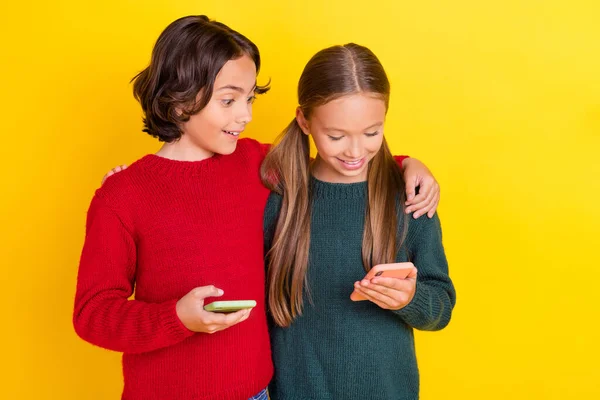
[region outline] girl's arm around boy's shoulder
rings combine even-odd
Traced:
[[[415,220],[410,219],[408,234],[406,240],[409,256],[418,271],[415,294],[411,302],[403,308],[394,312],[398,315],[408,324],[417,329],[424,330],[439,330],[443,328],[449,323],[456,300],[455,288],[449,276],[448,265],[442,242],[442,234],[440,221],[436,212],[431,219],[423,216]]]
[[[176,300],[153,304],[128,299],[133,294],[136,269],[136,243],[132,229],[129,225],[126,217],[103,199],[99,190],[92,200],[87,217],[85,241],[81,256],[78,274],[73,320],[74,328],[79,336],[90,343],[112,350],[130,353],[139,353],[159,349],[179,342],[193,334],[181,323],[176,312]]]

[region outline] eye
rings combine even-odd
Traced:
[[[255,102],[256,98],[257,97],[253,95],[253,96],[248,97],[247,101],[248,103],[249,104],[253,104]]]
[[[365,133],[366,136],[371,137],[377,136],[379,133],[379,131],[377,131],[375,132]]]
[[[343,137],[344,136],[339,136],[337,137],[329,135],[327,136],[333,141],[338,141],[342,139]]]
[[[234,101],[234,99],[222,99],[221,102],[222,105],[226,107],[228,107],[232,105]]]

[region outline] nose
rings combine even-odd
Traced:
[[[361,140],[358,138],[352,138],[352,139],[348,141],[348,145],[345,152],[345,156],[351,159],[358,159],[362,154],[362,147]]]
[[[251,103],[241,104],[240,110],[236,117],[236,123],[243,124],[248,124],[252,119],[252,105]]]

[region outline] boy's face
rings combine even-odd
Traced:
[[[382,146],[383,140],[383,131],[386,112],[385,102],[377,95],[367,93],[344,96],[315,108],[307,121],[301,112],[297,113],[298,122],[306,134],[312,135],[318,154],[314,164],[313,173],[317,179],[329,182],[346,183],[365,181],[367,177],[368,164]]]
[[[219,72],[215,80],[212,97],[207,105],[198,113],[191,116],[189,120],[182,125],[183,134],[180,140],[181,145],[191,146],[196,150],[205,153],[207,158],[215,154],[230,154],[235,150],[238,138],[252,118],[252,106],[256,81],[256,66],[251,58],[245,55],[237,59],[228,61]]]

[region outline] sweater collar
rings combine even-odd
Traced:
[[[199,161],[187,161],[173,160],[153,154],[148,154],[139,161],[147,168],[153,170],[157,173],[163,175],[199,175],[197,174],[213,171],[219,165],[223,156],[219,154],[216,154],[209,158]]]
[[[366,199],[368,186],[366,181],[354,183],[330,183],[319,180],[311,175],[310,181],[313,198],[338,199]]]

